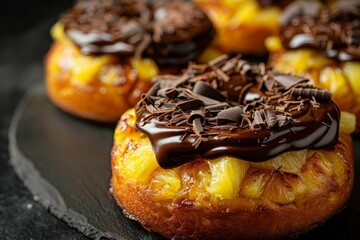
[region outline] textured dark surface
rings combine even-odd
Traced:
[[[125,217],[109,192],[109,181],[111,177],[110,156],[114,127],[86,121],[72,117],[53,106],[46,97],[44,88],[37,88],[31,90],[21,103],[11,123],[9,139],[11,161],[17,173],[34,195],[55,215],[88,236],[95,239],[105,238],[128,239],[159,239],[159,235],[147,232],[137,223]]]
[[[36,1],[14,0],[12,1],[2,1],[0,11],[0,125],[0,239],[87,239],[77,231],[67,226],[64,222],[60,221],[45,210],[39,203],[34,201],[32,196],[16,176],[9,163],[8,141],[7,134],[12,114],[24,91],[43,79],[42,59],[51,42],[48,32],[50,27],[56,20],[59,13],[71,5],[71,0]]]

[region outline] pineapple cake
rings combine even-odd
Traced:
[[[131,1],[127,0],[78,0],[72,8],[65,12],[54,26],[51,32],[55,41],[48,53],[45,60],[47,93],[52,102],[65,111],[77,116],[95,121],[116,123],[123,112],[136,104],[142,93],[146,92],[151,86],[151,78],[160,73],[176,72],[189,61],[198,57],[210,42],[214,33],[213,27],[209,19],[203,11],[190,2],[161,0],[151,2],[144,0]]]
[[[315,86],[326,89],[332,92],[334,99],[342,111],[351,112],[357,116],[357,132],[360,132],[360,83],[359,79],[360,73],[360,1],[356,0],[348,0],[346,1],[338,1],[331,5],[322,5],[316,1],[307,2],[303,1],[297,1],[287,7],[282,14],[280,32],[278,36],[269,37],[266,41],[267,47],[271,53],[269,63],[275,69],[281,72],[294,74],[309,77]]]
[[[314,87],[307,78],[278,73],[261,64],[256,65],[248,63],[237,56],[232,58],[223,55],[206,64],[190,64],[181,76],[163,75],[156,77],[154,86],[141,98],[135,109],[130,109],[122,115],[114,134],[114,143],[111,154],[112,162],[111,191],[127,217],[138,221],[145,229],[157,232],[170,239],[260,239],[293,236],[311,229],[324,221],[343,208],[349,197],[353,186],[353,159],[351,134],[355,128],[355,117],[352,113],[340,112],[329,91]]]

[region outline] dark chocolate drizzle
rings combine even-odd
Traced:
[[[342,61],[360,60],[360,0],[348,0],[346,1],[340,1],[332,7],[326,7],[315,1],[297,1],[289,5],[283,12],[281,19],[281,32],[280,36],[285,49],[289,49],[310,48],[320,50],[325,56]]]
[[[158,64],[181,65],[198,56],[211,41],[213,33],[213,28],[211,22],[202,11],[190,2],[158,0],[80,0],[72,8],[62,16],[61,21],[65,27],[65,33],[81,50],[84,55],[95,54],[105,54],[107,53],[138,57],[142,56],[154,58]]]
[[[266,68],[264,64],[253,65],[237,57],[230,59],[226,56],[221,56],[207,65],[190,65],[182,76],[165,75],[157,77],[154,85],[137,105],[137,119],[136,128],[147,135],[152,144],[160,166],[167,168],[175,167],[200,158],[212,158],[223,155],[229,155],[250,161],[265,161],[285,152],[310,148],[315,149],[331,147],[337,143],[339,123],[339,109],[331,99],[331,93],[325,90],[314,88],[308,79],[278,73]]]

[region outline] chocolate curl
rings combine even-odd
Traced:
[[[203,82],[196,82],[193,89],[193,93],[204,96],[208,98],[216,100],[221,102],[225,102],[226,100],[226,99],[220,92],[215,89],[214,89],[207,84]]]
[[[210,61],[208,65],[211,66],[220,66],[226,62],[228,60],[229,56],[226,54],[224,54]]]
[[[204,133],[204,130],[202,126],[201,120],[199,118],[195,118],[197,119],[194,119],[193,123],[192,121],[193,129],[194,133],[198,136],[201,136],[202,133]]]
[[[300,77],[299,77],[288,75],[277,75],[273,77],[273,78],[276,82],[285,88],[288,89],[292,86],[293,86],[298,83],[306,80],[306,81],[308,80]]]
[[[233,107],[220,111],[217,115],[216,120],[218,125],[221,125],[229,123],[240,123],[242,119],[242,117],[243,109],[239,106],[235,106],[237,107]]]
[[[185,101],[178,104],[177,105],[178,108],[183,112],[189,111],[191,110],[195,110],[199,109],[204,106],[204,102],[198,99],[193,99],[191,100]]]
[[[276,115],[274,110],[270,109],[266,109],[264,110],[265,114],[265,120],[267,128],[268,129],[270,129],[276,125]]]
[[[264,110],[257,110],[254,112],[254,116],[252,126],[253,130],[259,130],[263,127],[265,126],[265,122],[263,117],[265,114],[264,115]]]
[[[194,123],[192,122],[196,119],[199,119],[201,124],[205,123],[205,115],[203,111],[201,110],[194,110],[193,112],[192,110],[188,118],[187,123],[189,124]]]
[[[311,88],[293,88],[291,91],[291,95],[294,96],[300,96],[304,98],[310,98],[314,97],[316,100],[326,102],[330,102],[332,98],[332,93],[326,90]]]
[[[212,105],[210,106],[206,106],[205,109],[206,110],[212,113],[220,112],[221,111],[227,108],[228,107],[230,106],[226,103],[221,103],[219,104]]]

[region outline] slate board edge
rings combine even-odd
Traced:
[[[37,197],[39,202],[53,215],[63,221],[71,227],[77,230],[86,236],[92,239],[111,239],[126,240],[117,234],[109,232],[104,232],[98,229],[88,222],[86,217],[68,208],[67,207],[61,195],[53,185],[48,182],[45,178],[43,178],[30,159],[23,155],[18,147],[16,136],[18,123],[31,96],[36,95],[44,91],[44,86],[37,86],[32,89],[28,90],[19,103],[11,120],[8,134],[9,140],[10,163],[13,167],[16,174],[31,193],[32,195]]]

